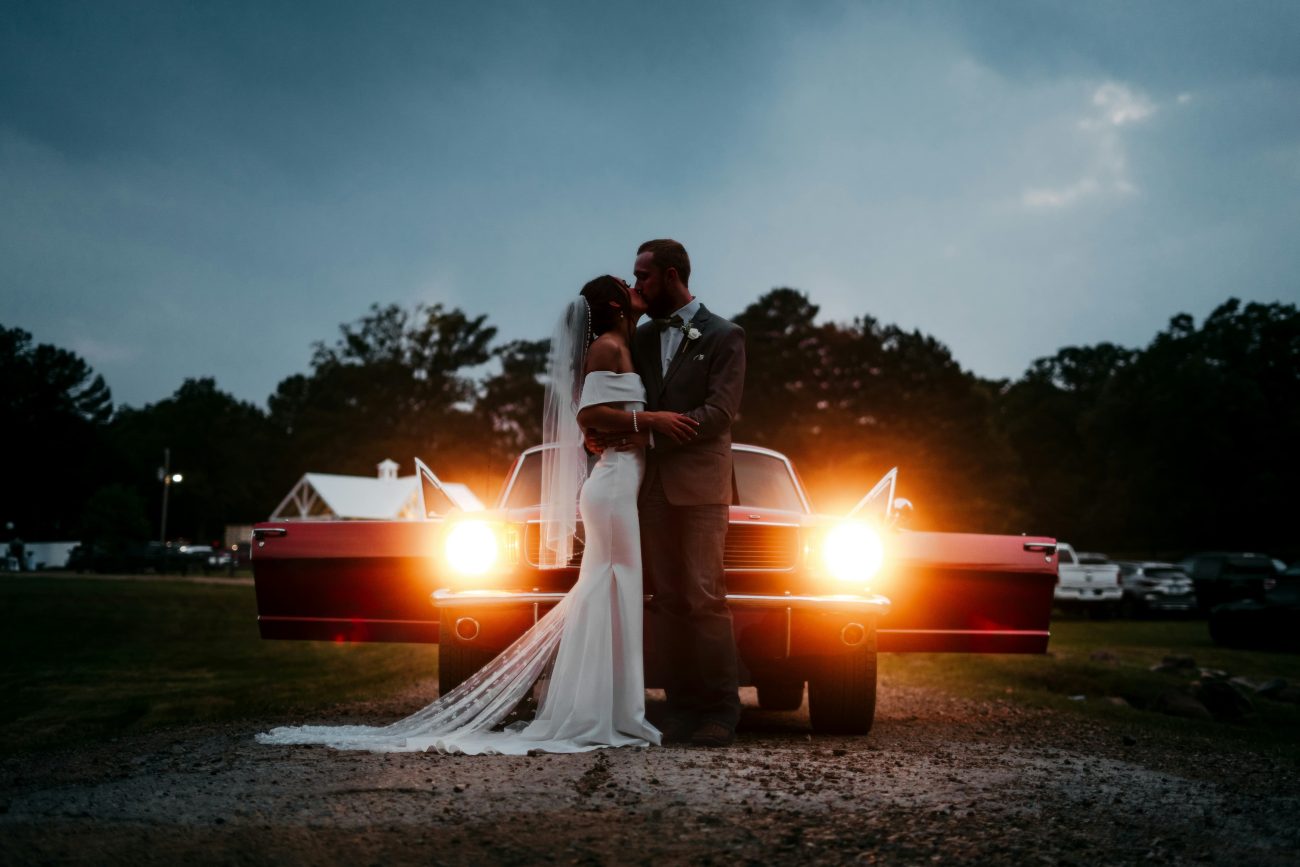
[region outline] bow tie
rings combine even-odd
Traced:
[[[683,326],[684,321],[680,315],[675,314],[667,318],[655,318],[651,320],[660,332],[673,327],[679,328]]]

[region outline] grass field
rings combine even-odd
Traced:
[[[435,646],[390,644],[350,645],[310,642],[262,641],[257,633],[255,597],[250,586],[207,585],[174,581],[128,581],[6,577],[0,580],[0,610],[6,612],[0,685],[6,698],[0,711],[0,752],[20,751],[141,731],[163,725],[294,714],[393,692],[436,672],[437,652]]]
[[[6,698],[0,710],[0,753],[38,750],[177,724],[243,719],[302,718],[342,702],[378,699],[435,674],[438,654],[433,646],[262,641],[257,634],[253,588],[166,581],[148,582],[31,577],[0,578],[0,598],[5,617],[0,686]],[[1055,623],[1048,656],[886,655],[881,658],[882,679],[934,687],[978,698],[1014,701],[1160,731],[1211,734],[1228,747],[1277,750],[1300,760],[1300,707],[1256,699],[1256,713],[1240,723],[1177,719],[1141,709],[1162,691],[1185,685],[1195,674],[1155,674],[1149,667],[1171,653],[1192,656],[1197,664],[1260,680],[1279,676],[1300,684],[1300,656],[1220,649],[1211,643],[1203,621],[1110,622],[1067,621]],[[1116,706],[1110,697],[1122,697],[1135,707]]]
[[[1260,682],[1279,677],[1300,685],[1300,655],[1222,648],[1211,642],[1205,620],[1110,621],[1054,620],[1048,655],[958,655],[918,654],[881,656],[881,674],[978,698],[1004,699],[1160,732],[1212,736],[1226,748],[1267,749],[1300,762],[1300,706],[1258,698],[1252,699],[1256,711],[1241,721],[1229,722],[1177,718],[1146,710],[1165,691],[1186,688],[1199,674],[1198,669],[1215,669]],[[1193,658],[1197,669],[1157,673],[1150,669],[1171,654]]]

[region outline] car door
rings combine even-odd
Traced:
[[[889,536],[887,565],[873,589],[890,599],[890,610],[878,623],[877,639],[880,652],[982,652],[1045,653],[1050,632],[1050,614],[1057,577],[1057,545],[1050,537],[895,531]],[[891,523],[897,518],[899,501],[894,500],[898,469],[891,469],[858,503],[848,515]]]
[[[1050,614],[1056,577],[1055,542],[1051,538],[905,531],[896,534],[891,543],[891,566],[882,575],[877,591],[891,599],[891,609],[878,623],[878,649],[883,652],[962,652],[1045,653],[1050,633]]]
[[[439,521],[286,521],[256,524],[253,531],[252,557],[260,634],[263,638],[341,641],[437,641],[437,614],[428,600],[436,585],[432,559]]]
[[[253,532],[252,556],[260,633],[263,638],[350,641],[437,642],[439,616],[428,600],[437,583],[433,556],[442,519],[457,507],[432,469],[417,459],[419,513],[426,519],[411,521],[286,521],[257,524]]]

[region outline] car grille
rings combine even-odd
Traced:
[[[724,555],[724,568],[729,571],[786,570],[794,568],[798,561],[799,545],[798,527],[792,526],[753,524],[731,524],[728,531]],[[525,552],[528,563],[537,567],[540,560],[541,533],[538,523],[528,523],[525,533]],[[575,539],[575,552],[568,565],[576,569],[581,563],[583,543]]]

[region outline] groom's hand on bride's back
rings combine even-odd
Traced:
[[[648,447],[650,438],[648,431],[619,433],[611,432],[600,432],[592,427],[584,431],[584,446],[589,453],[599,455],[607,449],[618,451],[628,451]]]

